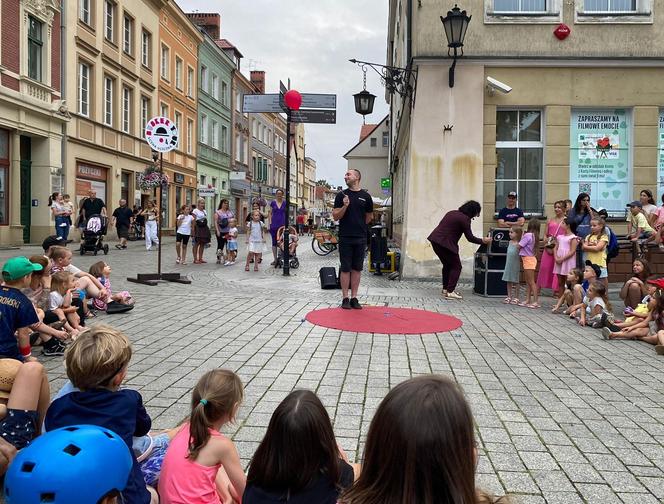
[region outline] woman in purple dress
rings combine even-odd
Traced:
[[[555,258],[553,254],[555,243],[555,238],[566,233],[562,222],[565,217],[565,210],[566,206],[564,201],[555,201],[554,206],[555,216],[547,222],[545,244],[540,261],[540,268],[537,279],[537,284],[540,290],[543,288],[551,288],[556,298],[559,285],[557,275],[552,271],[554,270]],[[552,243],[552,246],[546,246],[547,243]]]
[[[275,267],[277,264],[277,232],[279,228],[286,225],[286,221],[287,203],[284,199],[284,191],[278,188],[276,192],[276,200],[271,201],[269,207],[269,218],[270,226],[269,228],[272,239],[272,249],[274,261],[270,264]]]

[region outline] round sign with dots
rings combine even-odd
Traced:
[[[169,152],[177,147],[179,135],[178,129],[175,123],[169,119],[165,117],[158,116],[151,119],[147,122],[145,132],[145,138],[152,149],[159,152]]]

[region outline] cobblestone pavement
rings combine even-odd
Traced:
[[[637,342],[604,342],[596,330],[581,327],[547,311],[503,306],[500,301],[473,296],[466,285],[464,302],[441,300],[439,282],[395,281],[364,274],[360,299],[364,303],[415,307],[455,315],[465,324],[455,332],[414,336],[356,333],[316,327],[303,320],[308,311],[338,304],[340,291],[321,291],[318,282],[318,268],[336,264],[336,257],[321,258],[313,254],[305,236],[300,251],[301,267],[287,279],[264,263],[260,273],[245,272],[241,262],[231,267],[215,266],[212,248],[205,251],[210,264],[175,266],[173,238],[165,239],[163,271],[183,271],[193,280],[191,286],[165,283],[155,288],[128,283],[124,277],[156,271],[156,252],[146,252],[142,243],[133,242],[125,252],[112,248],[108,256],[74,256],[74,263],[84,269],[98,259],[106,259],[113,268],[112,278],[114,290],[129,289],[137,300],[137,308],[125,315],[100,316],[92,322],[111,323],[129,334],[135,349],[126,385],[140,390],[157,429],[175,426],[188,414],[191,388],[204,371],[220,366],[237,370],[246,386],[246,397],[236,425],[226,430],[236,443],[244,463],[248,463],[278,402],[295,387],[315,390],[330,412],[338,439],[352,459],[360,459],[368,426],[376,407],[392,385],[422,373],[445,373],[461,383],[475,413],[480,441],[479,483],[491,491],[517,495],[520,503],[664,503],[664,359],[657,357],[652,347]],[[66,380],[61,358],[45,359],[54,390]],[[0,250],[0,261],[19,253]],[[27,246],[20,253],[31,255],[39,250]]]

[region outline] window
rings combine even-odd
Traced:
[[[160,106],[160,116],[163,117],[168,117],[169,111],[169,107],[167,104],[161,103]]]
[[[212,147],[218,149],[219,145],[219,141],[218,134],[219,136],[218,123],[214,120],[211,121],[212,133]]]
[[[221,129],[221,151],[227,153],[228,151],[228,129],[226,126],[222,126]]]
[[[199,178],[199,182],[201,186],[206,186],[206,176],[204,175],[200,175]]]
[[[141,96],[141,131],[138,133],[143,137],[147,123],[150,118],[150,98],[143,96]]]
[[[182,117],[181,113],[175,111],[175,115],[174,119],[175,125],[178,131],[178,139],[181,135],[182,131],[181,129],[182,123]],[[175,147],[179,149],[180,145],[178,140],[178,146]]]
[[[242,110],[241,105],[242,107],[242,94],[238,92],[235,96],[235,107],[236,111],[240,112]]]
[[[131,133],[131,112],[132,94],[132,90],[126,87],[123,87],[122,94],[122,131],[126,133]]]
[[[187,153],[192,155],[193,135],[194,124],[193,120],[189,119],[187,121]]]
[[[206,114],[202,114],[201,117],[201,123],[200,140],[203,144],[207,144],[208,142],[208,119]]]
[[[203,65],[202,67],[201,65],[201,89],[206,92],[208,92],[208,76],[207,67]]]
[[[194,96],[194,72],[193,68],[189,67],[188,66],[187,77],[187,96],[192,97]]]
[[[32,79],[39,81],[42,81],[42,51],[43,47],[42,34],[42,23],[32,16],[28,16],[28,76]]]
[[[182,81],[183,77],[183,60],[176,56],[176,61],[175,59],[176,64],[175,73],[175,82],[176,88],[179,90],[183,90],[182,85],[183,85]]]
[[[252,136],[256,139],[258,139],[258,122],[255,120],[254,119],[252,126]]]
[[[499,110],[497,114],[496,133],[496,154],[497,158],[496,175],[496,211],[503,207],[507,194],[512,191],[516,191],[518,195],[518,205],[525,213],[538,214],[543,213],[543,200],[542,196],[543,174],[542,112],[535,110]]]
[[[113,86],[114,82],[110,77],[104,76],[104,123],[108,126],[113,126]]]
[[[133,55],[133,19],[125,13],[123,20],[123,52],[129,55]]]
[[[238,134],[236,134],[235,139],[235,160],[237,161],[241,161],[241,136]]]
[[[84,63],[79,63],[78,82],[78,113],[86,117],[89,117],[89,106],[90,96],[89,92],[90,86],[89,78],[90,74],[90,66]]]
[[[151,34],[143,29],[141,37],[141,62],[143,66],[147,68],[151,68]]]
[[[637,12],[637,0],[584,0],[584,12],[619,13]]]
[[[91,25],[91,9],[90,0],[79,0],[79,19],[87,25]]]
[[[389,132],[383,132],[382,135],[382,146],[384,147],[388,147],[389,145]]]
[[[115,5],[111,0],[106,0],[104,3],[105,16],[104,17],[104,24],[105,36],[106,40],[113,42],[114,40],[114,17]]]
[[[228,99],[228,87],[226,82],[222,82],[221,93],[221,101],[223,105],[227,105]]]
[[[376,147],[377,145],[377,139],[375,137],[371,137],[370,140],[370,146],[372,147]]]
[[[533,12],[546,12],[546,0],[494,0],[494,11],[503,13],[508,12],[518,13]]]
[[[161,49],[161,77],[167,80],[169,79],[169,64],[170,52],[168,47],[162,44]]]
[[[212,94],[213,98],[218,100],[219,98],[218,82],[218,78],[217,75],[213,74],[212,77]]]

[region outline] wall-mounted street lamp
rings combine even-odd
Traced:
[[[461,11],[456,3],[454,8],[448,12],[446,17],[440,16],[448,43],[448,56],[453,57],[453,63],[449,70],[449,88],[454,87],[454,74],[456,63],[458,58],[463,56],[463,44],[468,26],[472,17],[467,15],[466,11]]]
[[[365,124],[366,115],[371,114],[373,110],[374,103],[376,96],[366,90],[366,73],[367,71],[366,66],[362,65],[363,77],[363,91],[360,92],[353,95],[355,105],[355,109],[357,113],[363,115],[363,121]]]

